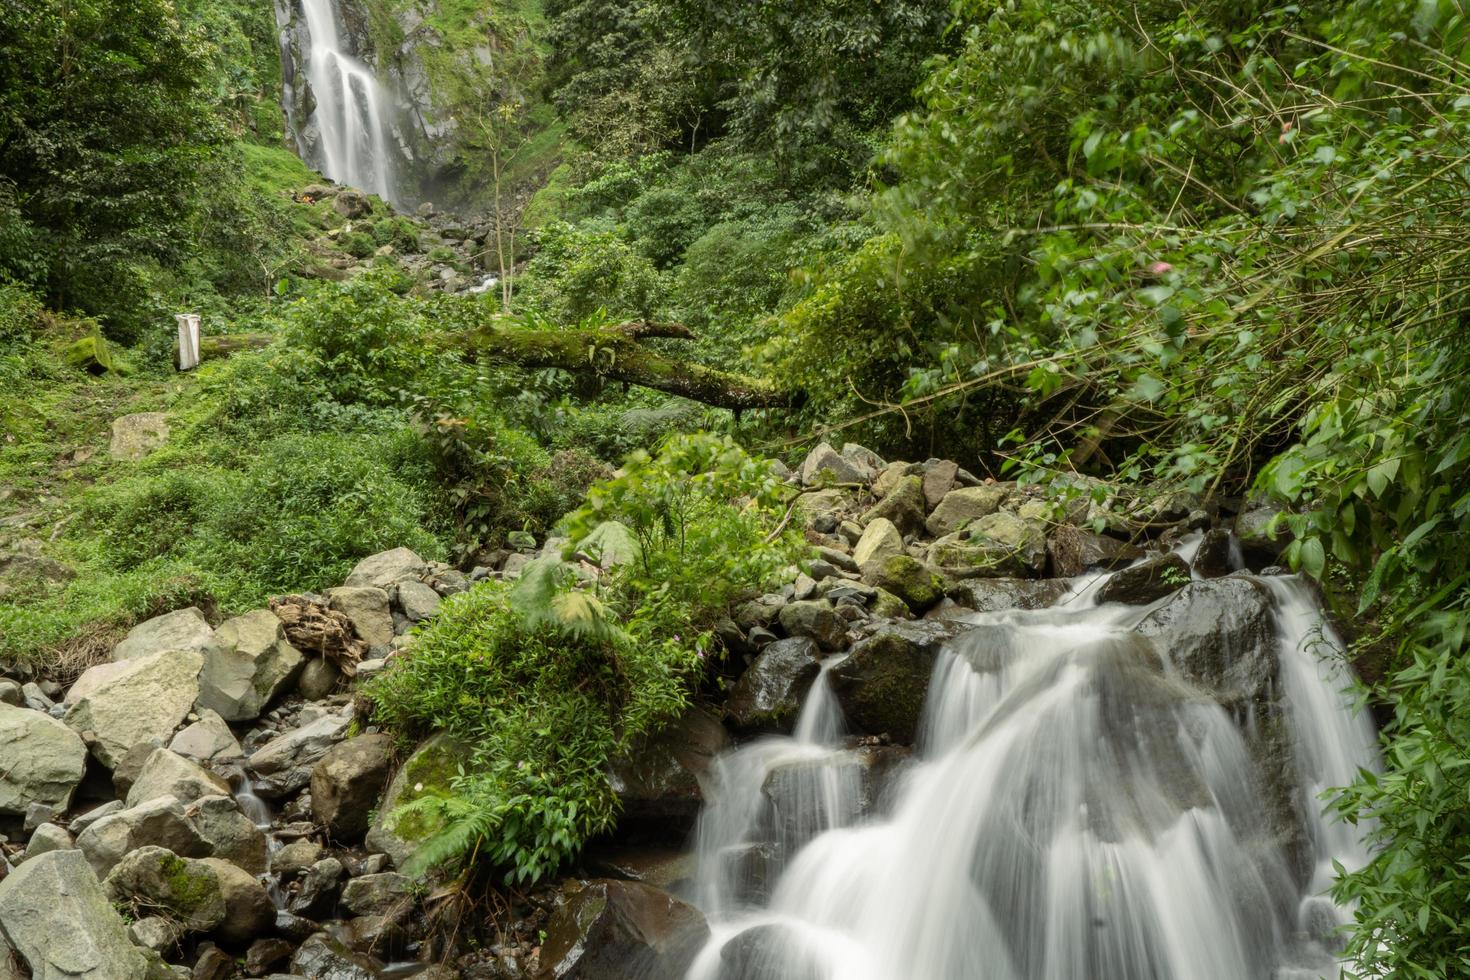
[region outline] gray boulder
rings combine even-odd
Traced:
[[[165,748],[157,748],[151,753],[129,791],[125,802],[131,808],[157,798],[171,797],[182,803],[188,803],[205,796],[228,794],[231,789],[226,781],[187,759]]]
[[[269,867],[268,849],[269,843],[265,833],[242,811],[231,796],[204,796],[187,805],[183,811],[185,817],[207,845],[207,853],[213,857],[225,860],[254,875],[263,874]]]
[[[1217,578],[1230,574],[1235,568],[1233,553],[1234,549],[1231,533],[1226,528],[1214,528],[1205,532],[1191,564],[1192,571],[1202,578]]]
[[[1115,569],[1144,556],[1142,549],[1120,540],[1069,525],[1061,525],[1053,530],[1047,541],[1047,550],[1050,557],[1052,575],[1063,578],[1071,578],[1095,569]]]
[[[204,658],[197,650],[170,651],[94,666],[84,673],[66,694],[69,706],[63,721],[76,732],[92,734],[91,752],[105,765],[112,768],[132,746],[151,737],[166,742],[200,696],[198,677]]]
[[[410,549],[399,548],[376,554],[364,559],[356,565],[343,584],[349,587],[368,587],[386,591],[395,584],[407,580],[420,580],[428,571],[426,562]]]
[[[823,442],[810,452],[799,469],[799,478],[803,486],[813,486],[822,483],[870,483],[877,473],[861,463],[848,459],[834,449],[830,444]]]
[[[700,706],[692,706],[674,723],[656,735],[645,739],[623,758],[612,762],[609,773],[609,781],[622,802],[621,824],[630,828],[647,831],[654,836],[681,842],[692,828],[703,803],[714,758],[731,745],[730,736],[715,714]]]
[[[145,621],[133,627],[124,639],[113,648],[111,659],[115,661],[126,660],[169,650],[191,650],[206,651],[213,645],[214,631],[198,607],[187,607]]]
[[[979,518],[968,524],[963,532],[935,542],[929,550],[929,562],[953,577],[1006,576],[1038,576],[1045,568],[1047,557],[1044,524],[1038,520],[1026,519],[1005,511],[998,511]]]
[[[850,560],[854,572],[871,561],[881,561],[903,553],[903,537],[894,523],[888,519],[879,517],[868,523],[854,547]]]
[[[407,876],[392,872],[381,872],[352,879],[346,883],[341,895],[342,905],[354,915],[388,915],[407,906],[411,898],[414,880]]]
[[[259,609],[225,621],[215,633],[216,646],[206,654],[200,676],[199,706],[217,713],[227,721],[253,720],[276,698],[286,691],[302,667],[303,656],[287,639],[282,621],[269,609]]]
[[[928,620],[888,624],[871,636],[853,645],[847,658],[831,670],[829,676],[835,694],[850,725],[860,732],[876,735],[886,733],[898,744],[911,744],[916,736],[925,697],[935,661],[943,645],[958,632],[956,627],[942,622]]]
[[[278,797],[299,791],[309,783],[312,767],[343,737],[351,722],[351,711],[323,716],[302,727],[287,732],[268,742],[248,757],[247,766],[262,778],[257,787],[262,793]]]
[[[200,719],[181,730],[168,745],[170,750],[183,756],[200,761],[210,761],[216,759],[236,758],[244,754],[241,746],[226,722],[218,713],[208,709],[200,709]]]
[[[736,728],[753,732],[788,732],[799,713],[803,699],[820,670],[820,651],[815,641],[806,637],[794,637],[769,644],[737,681],[726,704],[726,713]]]
[[[1171,594],[1190,581],[1190,566],[1176,553],[1168,554],[1137,563],[1112,574],[1099,590],[1097,596],[1099,602],[1116,602],[1135,605],[1145,605]]]
[[[313,810],[332,838],[341,841],[356,841],[368,830],[370,813],[375,809],[387,781],[393,748],[393,738],[386,734],[367,734],[334,745],[313,768],[310,781]]]
[[[824,599],[793,602],[781,608],[778,619],[788,636],[813,638],[825,651],[841,650],[846,644],[846,624],[834,611],[831,603]]]
[[[995,612],[1013,609],[1036,609],[1049,607],[1060,601],[1070,588],[1068,581],[1057,579],[980,578],[963,580],[951,586],[947,596],[959,605],[977,612]]]
[[[225,915],[214,931],[215,938],[231,947],[244,947],[257,937],[270,932],[274,924],[276,910],[269,894],[255,876],[227,861],[216,858],[207,858],[198,863],[213,870],[218,882],[220,894],[225,906]]]
[[[52,823],[43,823],[35,829],[28,842],[25,852],[25,859],[29,861],[42,854],[57,850],[74,848],[73,838],[64,828]]]
[[[150,846],[129,853],[106,876],[102,886],[112,901],[167,914],[191,932],[207,932],[220,925],[226,917],[227,910],[218,875],[206,862],[178,856],[162,847]]]
[[[387,590],[373,587],[341,587],[327,590],[328,607],[341,613],[350,620],[358,636],[370,646],[386,646],[392,642],[395,635]]]
[[[0,931],[29,967],[34,980],[144,980],[148,973],[148,958],[131,943],[124,920],[113,907],[96,875],[78,850],[56,850],[27,861],[0,881]]]
[[[62,812],[69,805],[72,793],[84,774],[87,751],[82,739],[67,726],[43,713],[24,708],[0,704],[0,813],[24,814],[33,804],[41,804]]]
[[[1259,581],[1243,576],[1231,576],[1188,584],[1142,620],[1137,632],[1154,639],[1160,651],[1187,680],[1205,689],[1218,701],[1230,707],[1243,707],[1249,702],[1268,702],[1277,674],[1278,664],[1272,600],[1269,591]]]
[[[992,484],[976,487],[964,487],[952,490],[943,496],[926,521],[926,529],[930,535],[937,538],[960,530],[973,521],[996,512],[1015,488],[1009,484]]]
[[[363,955],[353,952],[336,939],[325,933],[317,933],[308,938],[297,951],[291,961],[292,976],[298,976],[313,980],[377,980],[379,975],[374,961]]]
[[[175,798],[163,797],[96,820],[79,833],[76,840],[77,846],[97,875],[104,876],[130,852],[150,846],[162,847],[178,855],[189,857],[205,857],[211,854],[211,846],[186,816],[183,806]]]
[[[542,976],[548,980],[625,980],[629,977],[682,978],[711,933],[701,912],[662,890],[636,882],[602,879],[575,884],[567,889],[566,900],[551,917],[541,955]]]
[[[405,616],[412,622],[420,622],[435,616],[443,598],[430,586],[416,581],[408,580],[399,583],[397,587],[397,601]]]
[[[109,450],[111,456],[116,459],[134,461],[142,459],[164,444],[170,433],[166,414],[161,412],[147,412],[127,415],[114,420],[112,424],[112,434]]]
[[[926,508],[922,477],[916,475],[902,478],[893,489],[876,504],[862,515],[861,522],[868,523],[880,519],[889,520],[902,534],[915,534],[925,530]]]

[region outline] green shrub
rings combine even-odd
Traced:
[[[361,231],[354,231],[341,236],[338,241],[338,247],[349,255],[361,259],[370,257],[378,246],[369,233]]]
[[[613,317],[653,317],[664,302],[668,282],[647,257],[640,254],[617,233],[588,225],[575,227],[556,222],[537,232],[538,250],[522,283],[522,302],[540,309],[550,318],[564,325],[572,325],[602,311]]]

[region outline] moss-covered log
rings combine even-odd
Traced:
[[[276,339],[270,334],[235,334],[237,335],[207,336],[200,338],[200,360],[202,361],[229,356],[240,351],[261,349],[270,345]],[[177,352],[174,360],[177,367]]]

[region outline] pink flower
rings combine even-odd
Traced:
[[[1172,264],[1162,261],[1158,261],[1151,263],[1148,267],[1148,271],[1154,275],[1163,275],[1173,270]]]

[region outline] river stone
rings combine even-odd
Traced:
[[[386,646],[393,641],[395,634],[387,590],[373,587],[341,587],[327,590],[328,607],[342,613],[350,620],[358,636],[370,646]]]
[[[298,692],[301,697],[309,701],[316,701],[326,698],[336,687],[342,676],[340,670],[326,658],[313,657],[308,659],[298,679]]]
[[[1222,577],[1229,574],[1234,570],[1232,534],[1225,528],[1213,528],[1205,532],[1191,564],[1192,571],[1200,577],[1205,579]]]
[[[949,624],[928,620],[887,624],[873,635],[853,645],[848,657],[830,671],[829,676],[835,694],[850,725],[860,732],[876,735],[886,733],[898,744],[911,744],[916,736],[925,697],[935,661],[943,645],[957,633],[957,628]]]
[[[33,980],[144,980],[148,973],[148,958],[130,942],[125,924],[80,851],[59,849],[26,862],[0,880],[0,929],[30,969]]]
[[[268,851],[269,843],[265,834],[251,819],[242,812],[232,796],[214,795],[202,797],[184,807],[184,815],[206,844],[208,855],[227,861],[252,874],[263,874],[269,867]]]
[[[43,713],[9,705],[0,705],[0,813],[23,814],[34,804],[41,804],[63,812],[69,805],[73,791],[81,780],[85,770],[87,750],[81,738],[72,729]]]
[[[844,621],[836,615],[830,602],[823,599],[793,602],[782,607],[778,618],[782,627],[789,636],[805,636],[814,639],[825,651],[841,650],[846,644],[846,626]]]
[[[602,879],[568,887],[565,901],[550,918],[541,954],[542,976],[548,980],[624,980],[631,977],[664,978],[682,977],[710,935],[708,927],[700,911],[663,891],[641,883]]]
[[[994,578],[990,579],[968,579],[952,585],[948,591],[948,596],[958,604],[976,612],[995,612],[1013,609],[1039,609],[1055,605],[1069,591],[1070,583],[1060,579],[1032,579]]]
[[[172,797],[182,803],[188,803],[205,796],[229,794],[230,788],[227,782],[180,755],[165,748],[157,748],[151,753],[129,791],[126,800],[127,806],[134,807],[157,798]]]
[[[1161,653],[1175,666],[1184,678],[1200,686],[1227,707],[1241,707],[1250,702],[1266,702],[1274,683],[1278,666],[1272,602],[1269,591],[1259,581],[1243,576],[1231,576],[1188,584],[1142,620],[1137,632],[1155,640]]]
[[[133,627],[124,639],[115,646],[111,655],[112,660],[121,661],[169,650],[196,650],[204,652],[210,649],[214,640],[214,631],[198,607],[187,607],[145,621]]]
[[[184,728],[175,736],[168,746],[170,750],[183,756],[202,761],[240,757],[243,753],[242,747],[224,720],[218,713],[208,709],[200,709],[200,719]]]
[[[876,474],[866,467],[845,457],[826,442],[822,442],[809,453],[799,469],[799,477],[803,486],[809,487],[824,483],[869,483]]]
[[[452,781],[469,756],[469,748],[442,732],[425,741],[411,754],[392,777],[377,809],[375,818],[365,837],[365,846],[369,852],[387,854],[397,868],[404,867],[422,842],[444,826],[439,818],[421,813],[401,816],[396,812],[402,806],[428,796],[448,797],[452,792]]]
[[[122,811],[126,808],[122,800],[111,800],[70,819],[69,827],[73,834],[79,834],[90,826],[103,818]]]
[[[1045,533],[1041,522],[1024,519],[1005,511],[998,511],[972,521],[960,535],[951,535],[933,544],[929,552],[929,562],[945,573],[958,578],[988,576],[1031,576],[1040,574],[1045,567],[1047,558]]]
[[[856,571],[869,562],[878,561],[903,553],[903,537],[892,521],[881,517],[869,522],[853,549],[850,560],[853,566],[850,570]]]
[[[216,647],[206,654],[200,678],[199,706],[216,712],[227,721],[243,721],[255,719],[271,702],[288,688],[303,665],[303,656],[286,638],[282,621],[269,609],[258,609],[224,622],[215,633]]]
[[[927,510],[932,511],[954,487],[959,469],[957,464],[952,461],[940,460],[925,468],[923,474],[923,492]]]
[[[213,933],[216,939],[230,947],[244,947],[257,937],[271,931],[275,918],[275,908],[269,894],[255,876],[227,861],[216,858],[206,858],[199,863],[213,870],[218,880],[220,893],[225,906],[225,916]]]
[[[319,921],[333,915],[340,893],[340,886],[345,870],[341,862],[333,857],[324,857],[315,862],[304,872],[288,902],[288,911],[306,918]]]
[[[310,781],[311,769],[345,733],[351,722],[351,711],[325,715],[304,726],[287,732],[268,742],[247,758],[247,766],[258,775],[269,778],[262,781],[258,788],[278,797],[303,789]]]
[[[1190,581],[1189,565],[1178,554],[1171,553],[1140,562],[1112,574],[1097,593],[1098,603],[1115,602],[1136,605],[1147,605],[1172,593]]]
[[[103,883],[105,890],[112,901],[165,912],[190,931],[206,932],[220,925],[225,919],[227,908],[216,871],[203,861],[181,857],[161,847],[149,846],[130,852],[107,875]]]
[[[317,933],[308,938],[297,951],[291,961],[292,976],[304,977],[308,980],[377,980],[379,975],[373,961],[367,957],[353,952],[333,937],[325,933]]]
[[[709,774],[714,758],[731,746],[730,737],[716,715],[703,707],[691,706],[673,723],[655,735],[644,739],[623,758],[610,764],[609,781],[622,803],[621,826],[645,829],[664,839],[681,843],[693,827],[708,789]]]
[[[200,857],[210,856],[211,847],[187,817],[182,805],[175,798],[163,797],[104,817],[91,824],[77,835],[76,844],[98,876],[105,875],[128,853],[149,846],[159,846],[181,856]]]
[[[131,923],[128,928],[129,936],[136,945],[161,954],[175,946],[185,936],[185,930],[176,922],[165,916],[147,916]]]
[[[1069,525],[1061,525],[1054,529],[1047,541],[1047,550],[1050,557],[1052,575],[1063,578],[1072,578],[1095,569],[1116,569],[1144,556],[1142,549],[1122,541]]]
[[[437,612],[442,600],[441,595],[430,586],[423,583],[409,580],[401,582],[397,587],[398,603],[404,614],[410,621],[417,623],[433,617]]]
[[[310,782],[313,811],[332,839],[349,842],[359,839],[368,830],[370,813],[376,806],[387,780],[393,749],[393,738],[386,734],[367,734],[344,741],[331,748],[313,769]]]
[[[1242,512],[1235,519],[1233,529],[1240,546],[1242,556],[1248,568],[1259,569],[1279,563],[1281,554],[1295,537],[1286,526],[1280,507],[1268,505],[1253,507]]]
[[[141,771],[155,749],[164,747],[160,739],[151,737],[134,743],[113,768],[112,781],[115,795],[125,799]]]
[[[914,614],[922,614],[941,600],[944,596],[944,580],[926,565],[907,555],[898,554],[881,561],[871,561],[863,568],[863,580],[874,587],[898,597]]]
[[[862,515],[861,520],[865,524],[880,519],[888,519],[903,534],[915,534],[924,530],[926,511],[922,476],[906,476],[879,502]]]
[[[286,965],[296,948],[293,944],[286,940],[272,937],[259,939],[252,943],[246,951],[244,962],[245,975],[252,977],[261,977],[271,972],[273,967]]]
[[[42,854],[57,850],[74,848],[73,838],[65,829],[55,824],[47,822],[37,827],[29,839],[25,852],[25,859],[29,861]]]
[[[341,899],[343,907],[355,915],[387,915],[407,906],[411,900],[413,888],[413,878],[393,872],[383,872],[354,878],[347,882],[342,892]]]
[[[794,637],[769,644],[737,681],[726,704],[726,713],[736,728],[748,731],[789,732],[799,713],[803,699],[820,670],[820,651],[815,641],[806,637]]]
[[[996,512],[1014,488],[1009,484],[992,484],[976,487],[966,487],[952,490],[943,497],[929,516],[925,525],[930,536],[938,538],[960,530],[971,522]]]
[[[111,769],[133,745],[151,737],[166,742],[200,696],[198,677],[204,658],[197,650],[166,651],[93,667],[80,677],[66,697],[71,706],[63,717],[67,725],[79,733],[93,732],[92,751],[99,761]]]
[[[394,584],[407,580],[419,580],[428,571],[426,562],[409,548],[398,548],[373,555],[360,561],[346,579],[344,586],[374,588],[386,591]]]
[[[135,461],[142,459],[164,444],[170,433],[166,414],[158,411],[125,415],[112,422],[112,434],[109,451],[114,459]]]

